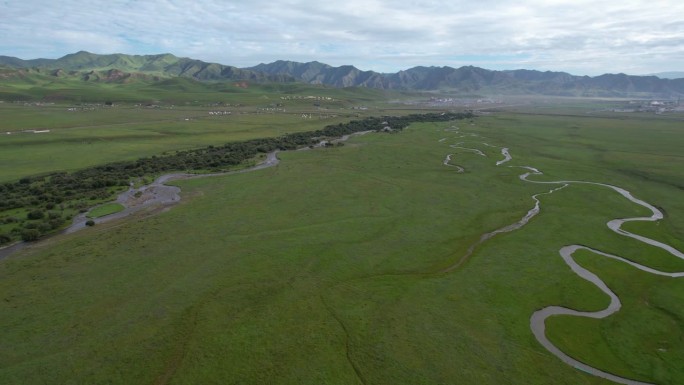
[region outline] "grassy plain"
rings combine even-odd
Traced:
[[[382,115],[387,108],[397,107],[391,101],[406,98],[400,93],[366,89],[342,89],[294,84],[249,84],[246,89],[230,83],[205,83],[183,78],[175,78],[157,82],[141,81],[126,84],[92,83],[32,74],[23,78],[4,79],[0,84],[0,162],[3,166],[0,182],[11,181],[27,176],[54,171],[69,171],[119,160],[131,160],[173,151],[319,129],[325,126],[373,115]]]
[[[459,260],[480,235],[519,220],[533,205],[531,195],[554,187],[519,181],[521,169],[506,166],[534,166],[546,174],[538,180],[584,180],[615,184],[666,210],[668,216],[660,223],[626,225],[684,249],[681,150],[684,140],[681,123],[670,119],[498,113],[476,119],[448,124],[416,124],[399,134],[371,134],[353,139],[342,147],[282,153],[280,166],[251,173],[176,182],[183,190],[183,202],[165,213],[107,224],[44,242],[0,263],[0,328],[0,383],[130,383],[185,384],[197,383],[364,384],[608,384],[559,362],[536,342],[528,326],[533,311],[552,304],[593,311],[604,308],[609,300],[598,289],[574,275],[557,253],[565,244],[580,243],[661,268],[684,271],[684,262],[608,231],[604,224],[610,219],[648,214],[606,188],[578,184],[542,197],[542,212],[521,230],[497,236],[476,249],[468,261],[450,274],[440,272]],[[579,359],[616,374],[663,384],[683,384],[684,340],[682,333],[684,281],[652,277],[632,268],[588,254],[579,255],[580,262],[600,275],[623,298],[624,310],[604,321],[561,317],[549,319],[549,335],[557,345]],[[501,150],[481,143],[510,148],[512,162],[496,167]],[[448,147],[458,142],[484,151],[487,157]],[[449,153],[465,172],[441,165]],[[445,128],[458,125],[463,133],[481,135],[462,138]]]

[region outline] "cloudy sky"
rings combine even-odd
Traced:
[[[164,53],[242,67],[271,62],[279,59],[304,62],[316,60],[335,66],[351,64],[363,70],[393,72],[419,65],[455,67],[473,65],[489,69],[528,69],[564,71],[579,75],[614,73],[642,74],[667,71],[684,71],[684,2],[680,0],[652,1],[615,0],[550,0],[544,1],[510,0],[344,0],[340,1],[312,0],[193,0],[89,0],[0,0],[0,54],[24,59],[55,58],[81,50],[97,53],[159,54]]]

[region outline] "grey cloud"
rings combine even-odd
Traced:
[[[31,58],[60,56],[81,49],[102,53],[117,51],[137,54],[166,52],[234,65],[249,65],[281,59],[305,61],[318,60],[334,65],[353,64],[360,68],[389,72],[417,65],[492,65],[573,71],[592,74],[653,68],[650,72],[681,68],[684,48],[684,24],[678,16],[684,14],[684,6],[672,0],[654,8],[650,2],[629,0],[617,2],[577,0],[572,3],[561,1],[544,2],[483,0],[478,2],[421,0],[394,1],[380,0],[347,0],[342,7],[338,3],[304,0],[253,0],[249,2],[202,0],[193,2],[169,0],[129,1],[111,0],[104,7],[100,2],[60,1],[58,7],[46,0],[0,3],[0,54]],[[455,59],[458,55],[484,58],[479,62],[463,63]]]

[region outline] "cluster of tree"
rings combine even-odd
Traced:
[[[6,216],[0,219],[0,224],[17,224],[9,234],[0,233],[0,245],[10,242],[16,238],[20,238],[26,241],[30,241],[38,239],[42,235],[48,233],[60,228],[67,221],[60,209],[54,210],[33,209],[26,214],[24,218],[18,218],[14,216]]]
[[[65,210],[84,211],[90,206],[89,202],[110,198],[130,185],[131,179],[173,171],[222,171],[240,164],[260,154],[280,150],[288,150],[315,144],[322,140],[370,130],[381,130],[387,126],[399,131],[414,122],[432,122],[471,118],[472,113],[452,113],[446,112],[397,116],[374,117],[327,126],[320,130],[288,134],[278,137],[257,139],[177,152],[165,155],[142,158],[135,161],[122,161],[89,168],[70,173],[60,172],[42,176],[23,178],[16,182],[0,184],[0,212],[12,211],[25,213],[18,216],[0,216],[0,224],[18,223],[9,234],[0,234],[0,244],[9,242],[15,239],[33,240],[62,226],[69,216],[64,214]]]

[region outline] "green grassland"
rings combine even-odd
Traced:
[[[373,105],[381,104],[388,99],[400,100],[410,96],[398,92],[361,88],[351,88],[341,89],[320,85],[308,85],[300,83],[263,83],[246,81],[226,82],[203,82],[184,77],[156,78],[145,76],[128,80],[124,82],[84,81],[79,78],[69,77],[58,77],[33,70],[26,72],[9,70],[0,68],[0,100],[7,102],[27,101],[83,103],[102,103],[109,101],[116,103],[127,103],[192,105],[221,102],[245,105],[262,103],[270,98],[277,99],[284,95],[290,96],[321,96],[335,98],[341,106],[357,100]]]
[[[78,125],[70,127],[51,129],[50,133],[20,133],[0,136],[0,144],[3,148],[0,154],[0,159],[7,171],[2,174],[4,181],[16,180],[24,176],[51,171],[70,171],[119,160],[134,160],[145,156],[161,154],[168,151],[183,150],[206,146],[304,131],[312,131],[324,125],[350,120],[349,115],[323,119],[301,119],[301,114],[240,114],[219,117],[209,116],[207,110],[195,109],[165,112],[145,111],[141,113],[134,107],[122,107],[112,111],[104,111],[104,115],[130,116],[128,122],[96,125]],[[94,121],[99,120],[98,111],[88,113]],[[46,127],[45,122],[37,127]]]
[[[125,209],[124,206],[118,203],[107,203],[89,210],[86,216],[89,218],[97,218],[101,217],[122,211]]]
[[[137,82],[130,84],[101,84],[35,75],[26,79],[5,80],[0,86],[5,93],[5,101],[0,104],[0,162],[3,166],[0,182],[16,180],[22,177],[54,171],[69,171],[120,160],[132,160],[145,156],[251,139],[278,136],[290,133],[316,130],[326,125],[339,123],[372,115],[383,115],[387,108],[394,107],[389,101],[407,97],[398,93],[370,90],[340,89],[292,84],[252,84],[246,89],[223,83],[203,83],[181,78],[152,82]],[[407,110],[391,112],[395,114],[415,112]]]
[[[377,130],[389,125],[399,131],[415,121],[439,121],[444,122],[456,119],[474,118],[471,113],[438,113],[375,117],[352,121],[345,124],[327,125],[324,129],[280,135],[276,137],[252,139],[167,154],[160,156],[145,157],[130,161],[120,161],[83,169],[71,173],[59,172],[33,177],[24,177],[13,183],[0,184],[0,222],[4,225],[0,234],[0,244],[11,243],[19,238],[30,242],[43,235],[55,232],[62,228],[71,217],[73,211],[84,212],[98,203],[112,200],[115,194],[131,186],[149,183],[145,181],[165,173],[176,171],[195,172],[217,172],[234,171],[255,165],[257,161],[264,159],[265,153],[280,150],[292,150],[312,146],[325,138],[332,139],[359,132]]]
[[[441,272],[458,261],[481,235],[519,220],[534,204],[531,196],[554,187],[519,181],[521,169],[506,166],[534,166],[546,173],[537,180],[583,180],[614,184],[667,211],[666,219],[658,223],[629,224],[624,227],[684,248],[684,207],[680,150],[684,144],[681,122],[660,118],[630,120],[623,117],[565,116],[499,113],[470,121],[414,124],[399,134],[370,134],[352,139],[343,147],[281,153],[279,166],[250,173],[175,182],[182,190],[182,203],[162,213],[100,225],[75,234],[52,238],[0,262],[0,327],[0,382],[4,384],[51,383],[139,383],[172,384],[220,383],[337,384],[609,384],[563,364],[538,344],[528,326],[533,311],[552,304],[587,310],[604,309],[609,299],[596,288],[573,274],[557,253],[566,244],[580,243],[663,269],[683,271],[684,262],[611,232],[604,226],[609,219],[649,214],[606,188],[577,184],[540,198],[543,211],[522,229],[497,236],[477,248],[464,264],[449,273]],[[576,259],[603,278],[623,299],[624,310],[602,321],[557,316],[548,321],[548,335],[560,348],[583,361],[619,375],[662,384],[683,384],[684,340],[682,333],[684,281],[654,277],[619,263],[584,252]],[[514,160],[496,168],[501,152],[481,142],[509,148]],[[481,137],[460,138],[445,129],[453,125]],[[448,147],[464,140],[462,146],[480,148],[488,157]],[[442,164],[447,153],[465,170],[464,174]],[[207,142],[219,134],[206,134]]]
[[[382,114],[390,107],[392,114],[408,114],[416,109],[398,110],[393,102],[408,97],[399,93],[363,89],[338,89],[297,84],[206,83],[184,78],[153,80],[149,77],[138,78],[126,83],[85,82],[77,79],[51,76],[36,70],[23,71],[0,71],[0,163],[3,167],[0,182],[16,182],[22,178],[37,177],[56,172],[69,172],[119,161],[126,161],[236,142],[317,130],[325,126]],[[104,202],[130,182],[123,180],[114,183],[108,194],[93,194],[76,202],[65,202],[57,207],[41,207],[46,213],[43,220],[24,222],[30,209],[17,211],[3,210],[0,214],[0,245],[17,239],[26,226],[32,227],[22,238],[33,239],[40,234],[57,231],[77,213]]]

